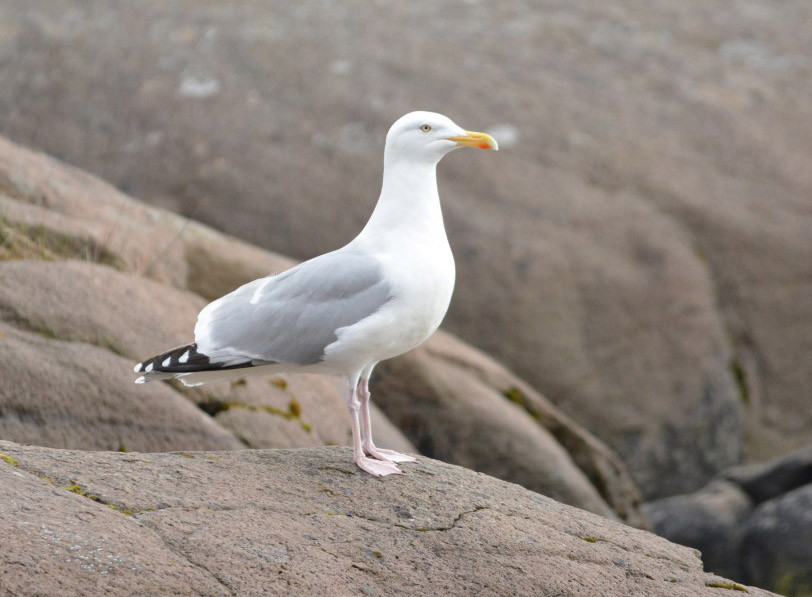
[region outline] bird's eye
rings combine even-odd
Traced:
[[[422,126],[421,124],[420,130],[425,133],[430,132],[432,129],[431,125],[427,124],[423,124]]]

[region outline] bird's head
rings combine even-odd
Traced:
[[[406,114],[393,124],[386,137],[386,155],[390,158],[409,159],[415,161],[436,163],[447,153],[460,147],[469,147],[499,150],[496,141],[489,134],[466,131],[447,117],[437,113],[417,111]]]

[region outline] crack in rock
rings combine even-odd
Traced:
[[[475,506],[474,509],[461,512],[454,518],[450,524],[446,525],[426,527],[427,526],[417,527],[397,522],[393,523],[387,520],[368,516],[355,512],[350,513],[351,516],[379,524],[396,527],[419,532],[442,532],[454,529],[464,516],[483,510],[488,510],[489,508],[485,506]]]

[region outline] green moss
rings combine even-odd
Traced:
[[[253,405],[243,405],[244,408],[255,411],[262,411],[276,416],[280,416],[286,419],[290,420],[296,418],[294,414],[288,410],[289,411],[284,411],[275,407],[268,405],[257,406]]]
[[[289,410],[295,418],[299,418],[301,415],[301,406],[295,398],[292,398],[289,403]]]
[[[312,427],[301,420],[301,406],[294,398],[289,403],[287,411],[268,405],[255,405],[238,401],[224,401],[212,400],[200,404],[199,407],[213,417],[223,412],[236,408],[248,410],[254,412],[264,412],[271,415],[282,417],[288,420],[297,420],[304,431],[308,433],[312,433]]]
[[[809,580],[805,575],[799,576],[798,570],[789,570],[778,576],[772,587],[766,587],[776,593],[783,595],[812,596],[812,585]]]
[[[540,421],[540,414],[529,404],[526,396],[517,386],[512,386],[502,394],[507,398],[507,399],[521,407],[533,418],[537,421]]]
[[[118,448],[117,451],[122,453],[126,453],[127,451],[127,450],[125,446],[122,441],[122,443],[120,443]]]
[[[287,380],[280,378],[273,378],[269,380],[270,384],[282,390],[286,390],[288,386]]]
[[[707,587],[715,588],[719,588],[744,592],[749,592],[746,588],[740,585],[733,583],[710,582],[712,583],[706,583]]]
[[[101,499],[98,497],[89,493],[85,490],[79,485],[75,483],[69,486],[63,487],[66,491],[80,495],[95,502],[99,503],[103,503]]]
[[[750,401],[750,393],[745,370],[739,361],[733,359],[730,364],[730,369],[738,390],[740,398],[744,404],[748,404]]]
[[[26,322],[26,326],[28,329],[30,331],[40,335],[47,339],[52,340],[57,339],[56,333],[52,330],[40,324],[30,322]]]
[[[52,261],[63,259],[80,259],[100,263],[114,267],[119,267],[118,261],[115,256],[91,239],[69,236],[44,227],[40,225],[28,225],[12,221],[0,215],[0,260],[12,260],[31,259]]]
[[[593,543],[593,544],[598,542],[603,541],[605,542],[606,540],[601,538],[595,537],[582,537],[583,540],[589,543]]]
[[[234,388],[247,385],[247,381],[243,378],[241,378],[231,382],[230,386],[232,387],[230,388]]]
[[[787,595],[794,594],[794,575],[790,572],[786,572],[779,577],[775,582],[773,587],[771,589],[775,592],[781,595]]]
[[[525,396],[517,387],[513,386],[504,392],[504,396],[509,400],[514,403],[523,407],[524,407],[525,403]]]
[[[123,514],[129,516],[135,516],[136,510],[121,507],[110,504],[106,504],[107,507],[115,511]]]
[[[384,557],[382,552],[377,550],[373,551],[372,552],[372,553],[376,558],[381,559]]]
[[[74,482],[73,484],[63,487],[62,489],[86,498],[97,503],[103,504],[110,509],[129,516],[134,516],[137,511],[133,509],[118,506],[105,502],[99,497],[90,493]]]
[[[7,455],[0,453],[0,460],[2,460],[8,464],[14,467],[19,467],[19,462],[17,459]]]

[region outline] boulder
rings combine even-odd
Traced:
[[[742,575],[737,577],[761,587],[766,587],[781,594],[802,596],[812,594],[812,496],[812,484],[807,484],[759,505],[742,525],[738,556]]]
[[[183,398],[184,394],[219,423],[220,434],[229,436],[230,443],[211,445],[186,442],[154,444],[145,440],[127,448],[145,451],[218,448],[314,446],[347,443],[349,436],[349,422],[341,394],[334,385],[316,376],[293,379],[283,375],[209,385],[194,389],[157,383],[135,386],[132,364],[148,356],[190,340],[198,311],[206,304],[200,296],[95,263],[70,260],[53,262],[29,261],[0,262],[0,316],[19,326],[59,340],[66,353],[87,354],[88,365],[80,366],[63,357],[62,367],[75,370],[39,375],[39,390],[24,401],[30,414],[27,435],[11,433],[4,438],[59,447],[84,448],[83,441],[103,428],[109,412],[100,413],[98,422],[88,418],[72,440],[64,443],[65,432],[55,433],[49,414],[53,400],[81,413],[91,413],[82,400],[96,400],[104,392],[109,392],[108,407],[121,410],[118,415],[135,429],[155,421],[173,420],[159,409],[154,409],[152,417],[143,418],[144,410],[172,394],[175,402],[187,403],[197,418],[210,418]],[[19,365],[34,372],[8,371],[17,377],[18,390],[27,387],[40,364],[36,354],[42,347],[38,344],[26,351],[27,362]],[[74,386],[62,387],[58,379],[65,374],[80,380],[91,367],[97,390],[88,398]],[[115,353],[114,370],[108,359],[93,369],[92,361],[100,352]],[[116,449],[105,432],[101,443],[89,442],[86,449]],[[125,395],[141,400],[142,408],[133,409],[120,396]],[[9,393],[7,406],[16,403]],[[95,351],[84,350],[89,344]]]
[[[653,535],[559,503],[527,490],[466,469],[425,458],[406,466],[407,475],[375,480],[353,466],[349,448],[324,448],[150,454],[65,451],[0,442],[0,525],[5,547],[0,553],[2,588],[14,595],[65,594],[306,595],[477,594],[500,595],[603,595],[638,594],[671,596],[719,595],[728,588],[759,596],[769,593],[703,572],[697,553]]]
[[[708,486],[691,494],[672,497],[645,504],[643,510],[650,520],[654,531],[672,541],[701,550],[705,569],[787,595],[800,596],[812,594],[812,577],[809,564],[812,558],[812,484],[809,474],[811,450],[807,447],[782,459],[765,464],[734,468],[724,472]]]
[[[250,280],[287,269],[294,264],[294,260],[262,249],[215,231],[197,222],[165,210],[151,207],[126,195],[99,179],[47,156],[19,147],[0,136],[0,230],[3,234],[0,255],[1,259],[31,259],[40,260],[79,259],[105,265],[179,288],[189,290],[211,300]]]
[[[700,550],[705,568],[720,574],[740,578],[742,570],[738,560],[738,535],[741,523],[751,512],[753,503],[740,486],[725,480],[716,480],[693,494],[674,496],[645,504],[643,510],[650,520],[651,528],[660,535],[670,540]]]
[[[244,446],[235,437],[169,387],[160,385],[148,392],[141,391],[132,382],[130,361],[98,346],[80,342],[66,342],[55,338],[46,330],[27,332],[0,322],[0,358],[3,373],[0,385],[0,437],[18,442],[86,450],[157,451],[192,449],[237,449]]]
[[[380,178],[380,152],[387,126],[401,114],[416,108],[439,109],[468,127],[489,128],[503,142],[500,154],[451,156],[440,166],[446,220],[458,264],[458,286],[447,328],[498,358],[621,453],[649,498],[694,490],[744,456],[751,461],[769,459],[810,442],[812,374],[812,303],[807,299],[812,271],[809,152],[809,52],[806,35],[812,15],[805,0],[780,5],[754,1],[734,12],[699,0],[565,4],[534,10],[507,3],[473,3],[454,13],[426,0],[370,6],[359,0],[324,8],[255,2],[238,11],[191,1],[114,5],[96,0],[68,6],[56,1],[9,0],[4,7],[4,33],[0,51],[0,132],[102,175],[126,191],[300,259],[335,248],[356,234],[374,204]],[[179,227],[131,248],[145,269]],[[170,275],[183,243],[177,243],[149,270],[149,276]]]
[[[772,499],[799,487],[812,483],[812,445],[776,460],[759,464],[736,467],[724,471],[721,476],[740,486],[756,504]]]

